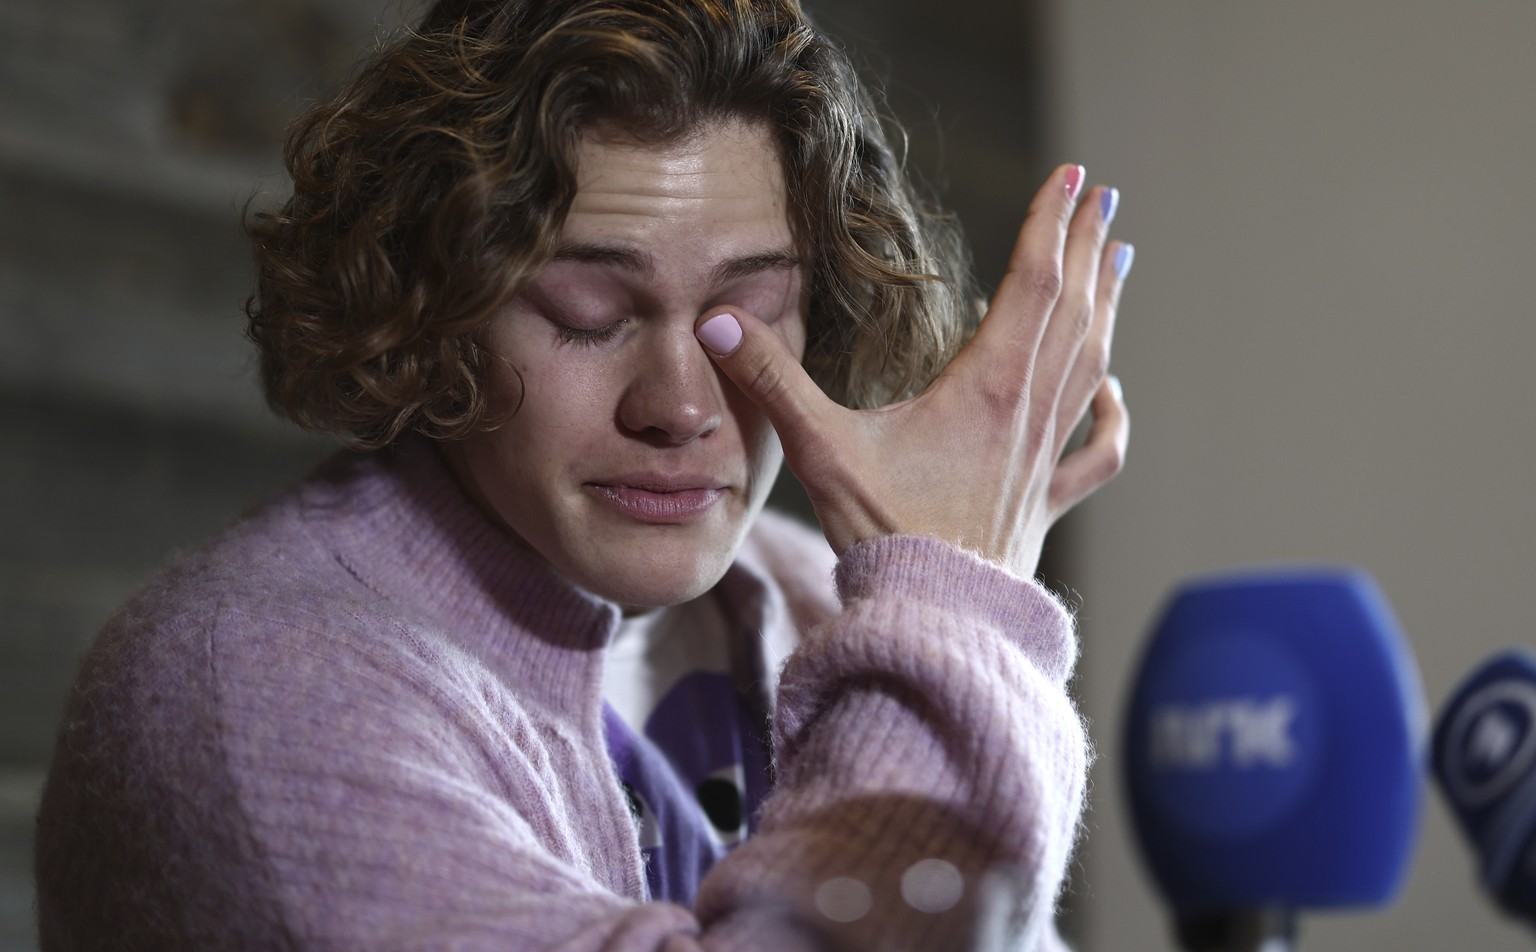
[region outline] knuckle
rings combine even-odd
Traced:
[[[766,360],[756,366],[751,372],[746,382],[746,391],[757,402],[768,405],[775,405],[784,402],[787,397],[788,386],[783,373],[775,361]]]
[[[792,429],[798,439],[812,415],[812,408],[803,403],[790,372],[780,360],[768,359],[757,365],[747,374],[739,386],[750,400],[763,410],[783,437]]]
[[[979,382],[978,390],[980,399],[992,418],[1012,418],[1025,402],[1030,386],[1027,373],[1022,380],[1011,378],[1004,374],[989,374]]]
[[[1090,340],[1084,344],[1080,352],[1079,361],[1090,382],[1096,387],[1108,376],[1110,364],[1110,355],[1108,347],[1100,342]]]
[[[1085,291],[1072,296],[1066,303],[1069,309],[1074,334],[1080,338],[1086,338],[1092,328],[1094,315],[1093,301]]]
[[[1078,451],[1084,455],[1078,460],[1075,495],[1085,497],[1106,484],[1119,474],[1124,464],[1123,452],[1112,446],[1099,446],[1090,450],[1086,449]]]
[[[1060,297],[1063,285],[1063,276],[1060,266],[1054,262],[1046,265],[1038,265],[1032,268],[1028,276],[1029,285],[1036,296],[1044,300],[1055,301]]]

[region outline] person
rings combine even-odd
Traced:
[[[1060,946],[1052,918],[1082,813],[1089,744],[1066,688],[1078,649],[1069,612],[1032,578],[1047,529],[1121,468],[1129,424],[1108,351],[1131,248],[1106,238],[1118,195],[1070,164],[1054,170],[1030,205],[1007,271],[979,322],[954,232],[914,197],[866,90],[793,0],[445,0],[296,124],[286,155],[295,190],[281,209],[251,220],[260,281],[248,313],[270,401],[299,424],[341,435],[348,449],[166,570],[108,624],[81,663],[40,807],[35,850],[42,949],[929,949]],[[821,532],[764,510],[764,497],[784,460],[807,488]]]

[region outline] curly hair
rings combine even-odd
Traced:
[[[380,448],[410,430],[449,440],[492,427],[483,377],[490,359],[479,334],[499,306],[550,261],[576,188],[574,158],[581,135],[597,123],[614,124],[643,143],[668,144],[721,119],[764,123],[778,140],[787,183],[791,232],[805,255],[810,298],[804,366],[831,397],[848,406],[872,407],[915,393],[936,376],[968,333],[973,315],[968,259],[952,221],[920,202],[889,142],[880,115],[845,54],[811,26],[796,0],[438,0],[419,25],[369,59],[345,88],[295,121],[284,151],[294,193],[281,209],[248,219],[258,270],[257,289],[245,306],[269,404],[304,428],[333,432],[355,448]]]

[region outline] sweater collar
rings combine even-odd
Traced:
[[[511,533],[490,519],[465,493],[430,440],[412,436],[387,449],[368,453],[338,453],[308,486],[303,502],[308,520],[324,520],[337,560],[357,579],[410,617],[442,631],[497,671],[521,683],[589,692],[582,683],[601,679],[572,677],[571,666],[597,665],[620,620],[620,607],[571,583]],[[765,672],[776,673],[787,616],[780,596],[763,568],[744,551],[716,588],[738,631],[758,636]]]
[[[571,667],[594,663],[618,623],[618,607],[567,582],[505,529],[491,521],[460,488],[431,441],[413,436],[388,449],[368,453],[341,453],[327,464],[309,486],[303,501],[308,521],[326,523],[324,534],[340,563],[362,583],[395,606],[406,619],[441,631],[501,674],[528,685],[572,685],[585,679],[571,677]]]

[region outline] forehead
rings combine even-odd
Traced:
[[[739,122],[725,122],[708,125],[681,139],[660,143],[640,142],[610,127],[597,127],[583,134],[576,153],[577,190],[562,231],[565,240],[607,240],[650,245],[659,238],[673,239],[693,233],[712,234],[725,241],[783,244],[789,239],[785,180],[776,142],[766,126]]]

